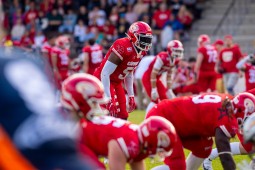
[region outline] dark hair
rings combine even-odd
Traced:
[[[95,43],[95,39],[89,39],[88,41],[89,45],[94,45]]]

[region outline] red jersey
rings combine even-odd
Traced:
[[[162,11],[159,10],[155,11],[155,12],[153,16],[153,20],[155,20],[156,24],[156,26],[159,28],[157,29],[162,29],[165,23],[169,20],[171,13],[171,11],[170,10]]]
[[[70,54],[69,50],[62,49],[58,47],[53,47],[51,51],[51,55],[56,54],[57,56],[57,64],[58,70],[68,70],[69,66],[70,59],[69,58],[69,52]]]
[[[27,24],[31,22],[29,21],[35,20],[38,16],[38,11],[36,10],[31,10],[27,11],[27,13],[25,15],[25,23]]]
[[[238,73],[238,69],[236,67],[237,62],[239,61],[242,56],[239,46],[236,45],[230,48],[225,48],[220,52],[219,57],[219,61],[221,62],[221,66],[224,70],[224,71],[228,73],[233,72],[234,72]]]
[[[144,158],[149,155],[141,155],[140,150],[140,144],[138,136],[138,125],[132,124],[130,122],[120,119],[108,116],[102,116],[98,117],[94,117],[91,122],[87,121],[83,121],[81,124],[82,128],[81,145],[85,145],[93,151],[96,155],[101,156],[108,156],[108,144],[110,140],[116,140],[129,162],[130,161],[138,161]]]
[[[43,43],[41,47],[41,52],[45,54],[44,56],[47,58],[45,58],[49,63],[51,65],[52,65],[51,58],[51,52],[53,47],[47,42],[47,41]]]
[[[146,72],[144,73],[147,74],[151,75],[151,73],[153,69],[156,62],[156,60],[160,60],[161,61],[159,66],[155,66],[155,67],[160,69],[159,70],[157,77],[158,79],[162,74],[163,73],[169,71],[171,68],[170,63],[170,59],[167,52],[160,52],[152,61],[149,66]]]
[[[206,45],[197,49],[198,53],[201,53],[203,56],[203,58],[200,69],[200,72],[215,72],[214,69],[215,69],[215,65],[217,57],[217,52],[214,46],[210,45]]]
[[[89,60],[88,67],[89,65],[88,72],[89,74],[93,74],[96,68],[99,67],[103,59],[103,54],[102,50],[103,50],[102,46],[97,44],[92,45],[94,46],[85,46],[82,50],[83,53],[88,53]]]
[[[143,51],[140,53],[138,53],[133,44],[129,39],[129,38],[125,37],[127,38],[122,38],[115,41],[108,51],[105,57],[100,65],[95,71],[94,75],[100,79],[101,72],[103,68],[111,53],[112,52],[116,54],[122,61],[117,67],[113,73],[111,74],[110,79],[111,82],[120,83],[128,74],[134,70],[139,63],[143,56],[145,56],[147,53]]]
[[[237,121],[235,117],[228,116],[226,112],[222,108],[222,102],[227,96],[232,99],[232,96],[225,94],[207,94],[209,93],[195,96],[189,96],[181,97],[169,100],[164,100],[158,104],[153,107],[149,112],[147,117],[155,115],[164,117],[170,121],[174,126],[180,138],[192,137],[196,136],[207,137],[211,137],[215,135],[215,130],[218,126],[224,132],[226,136],[230,137],[234,137],[238,129]]]
[[[245,66],[245,74],[246,86],[246,90],[249,90],[255,88],[255,66],[249,63],[246,63]]]

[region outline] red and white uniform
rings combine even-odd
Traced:
[[[245,63],[244,68],[245,66],[245,76],[246,90],[249,90],[255,88],[255,66],[249,63]]]
[[[184,151],[183,153],[183,147],[191,151],[196,156],[200,158],[206,158],[210,155],[213,143],[213,141],[211,137],[215,136],[215,129],[220,128],[226,136],[230,138],[235,136],[238,129],[237,121],[235,117],[230,117],[222,108],[222,101],[228,96],[231,100],[232,96],[225,94],[211,94],[207,93],[202,95],[181,97],[169,100],[165,100],[154,106],[149,112],[147,116],[148,117],[157,115],[165,118],[171,122],[174,126],[179,137],[177,143],[174,148],[171,156],[165,159],[165,164],[169,166],[171,170],[186,170]]]
[[[128,117],[128,113],[126,109],[126,103],[125,92],[123,88],[122,83],[124,79],[129,73],[133,72],[135,68],[136,68],[143,56],[147,55],[144,51],[138,54],[134,46],[130,40],[129,38],[122,38],[115,41],[108,51],[105,57],[99,67],[95,70],[94,74],[97,78],[101,79],[101,73],[103,68],[111,53],[112,52],[116,54],[121,60],[122,61],[117,67],[114,72],[110,75],[110,86],[111,98],[113,101],[117,106],[119,111],[118,113],[118,117],[121,118],[125,119]]]
[[[103,116],[99,117],[94,117],[91,121],[84,121],[81,123],[82,129],[82,134],[80,144],[81,152],[87,155],[95,161],[93,162],[97,162],[98,167],[105,168],[104,166],[98,159],[99,156],[108,157],[108,143],[112,140],[116,140],[126,157],[129,162],[135,161],[139,161],[143,159],[149,155],[142,154],[140,148],[140,144],[138,136],[138,125],[132,124],[130,122],[120,119],[108,116]]]
[[[224,71],[224,73],[237,73],[239,72],[237,68],[236,67],[237,62],[239,61],[242,56],[240,49],[238,45],[236,45],[230,48],[226,48],[221,51],[219,55],[219,60]]]
[[[51,56],[51,52],[53,47],[46,41],[42,44],[41,48],[41,52],[45,55],[43,56],[47,58],[44,59],[50,64],[51,67],[52,65]]]
[[[151,90],[152,90],[151,85],[151,75],[153,68],[159,70],[158,74],[156,78],[157,78],[156,82],[156,86],[158,91],[159,97],[160,100],[167,99],[166,93],[167,91],[167,89],[163,83],[160,79],[160,78],[164,72],[168,72],[172,67],[170,65],[170,58],[167,52],[161,52],[153,59],[148,68],[145,72],[142,78],[142,82],[148,96],[151,98]],[[157,101],[154,101],[151,99],[152,101],[157,103]],[[158,60],[160,62],[155,62]]]
[[[88,53],[89,60],[88,67],[88,72],[86,73],[93,75],[94,72],[97,67],[99,67],[103,59],[103,54],[102,49],[103,49],[101,45],[95,44],[92,46],[85,46],[82,50],[83,53]]]
[[[199,72],[198,83],[200,93],[201,92],[205,92],[209,89],[211,89],[211,91],[214,91],[216,88],[217,73],[215,71],[215,65],[217,57],[217,52],[214,46],[210,45],[206,45],[201,47],[196,50],[203,55],[203,58]]]
[[[59,80],[55,74],[55,78],[57,85],[58,88],[61,88],[61,85],[64,80],[69,76],[69,64],[70,60],[69,57],[70,51],[65,49],[62,49],[58,47],[53,47],[51,52],[51,56],[54,55],[58,56],[57,57],[57,65],[58,71],[60,75],[61,78]]]

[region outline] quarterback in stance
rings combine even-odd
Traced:
[[[232,97],[226,94],[207,93],[195,96],[181,97],[170,100],[165,100],[154,106],[147,115],[147,118],[154,116],[162,116],[171,122],[174,126],[178,135],[177,142],[174,148],[171,156],[167,157],[164,161],[167,166],[163,166],[167,169],[169,168],[172,170],[195,170],[199,168],[204,159],[208,157],[211,152],[213,143],[212,137],[215,137],[216,146],[218,150],[221,162],[224,169],[236,169],[230,149],[229,139],[235,136],[239,127],[247,117],[255,111],[255,97],[249,93],[240,93],[232,99]],[[185,158],[183,148],[190,150],[191,152],[185,163]]]
[[[163,51],[156,55],[155,59],[151,62],[148,68],[144,74],[142,78],[142,82],[145,89],[148,95],[153,103],[149,104],[148,108],[146,109],[148,110],[156,103],[157,103],[161,100],[174,98],[175,96],[171,88],[172,84],[172,73],[173,69],[176,64],[178,59],[182,58],[183,54],[183,46],[181,42],[177,40],[173,40],[168,43],[167,47],[167,51]],[[167,85],[166,87],[160,79],[163,73],[167,73],[166,79]]]
[[[80,123],[82,129],[82,133],[80,141],[80,148],[82,152],[90,158],[99,169],[106,169],[103,163],[98,160],[99,156],[109,157],[109,168],[112,170],[124,170],[126,163],[129,163],[133,170],[145,170],[143,159],[151,155],[156,155],[157,153],[163,158],[170,155],[177,138],[175,130],[172,124],[164,118],[158,116],[154,116],[148,119],[143,121],[140,125],[132,124],[128,121],[110,116],[105,116],[99,105],[105,103],[106,103],[103,85],[96,77],[85,73],[78,73],[69,77],[63,82],[62,91],[61,102],[64,108],[69,109]]]
[[[133,87],[133,72],[136,67],[139,63],[142,57],[146,55],[152,44],[152,31],[149,25],[144,22],[139,21],[132,24],[129,29],[127,33],[127,37],[118,39],[115,41],[107,53],[103,61],[99,67],[95,71],[94,75],[102,81],[105,91],[106,97],[110,99],[107,104],[107,108],[112,116],[119,118],[126,119],[128,118],[128,113],[132,112],[135,108],[134,92]],[[123,79],[128,95],[128,110],[126,107],[126,103],[125,92],[122,86]]]

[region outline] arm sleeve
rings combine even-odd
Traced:
[[[124,82],[128,95],[129,96],[134,96],[133,83],[133,72],[131,72],[125,77]]]
[[[117,65],[109,61],[106,61],[106,62],[102,70],[101,75],[101,80],[104,87],[104,89],[106,97],[111,98],[110,87],[110,76],[116,69]]]
[[[238,69],[241,69],[244,65],[250,58],[250,55],[247,56],[239,61],[236,65],[237,70]]]

